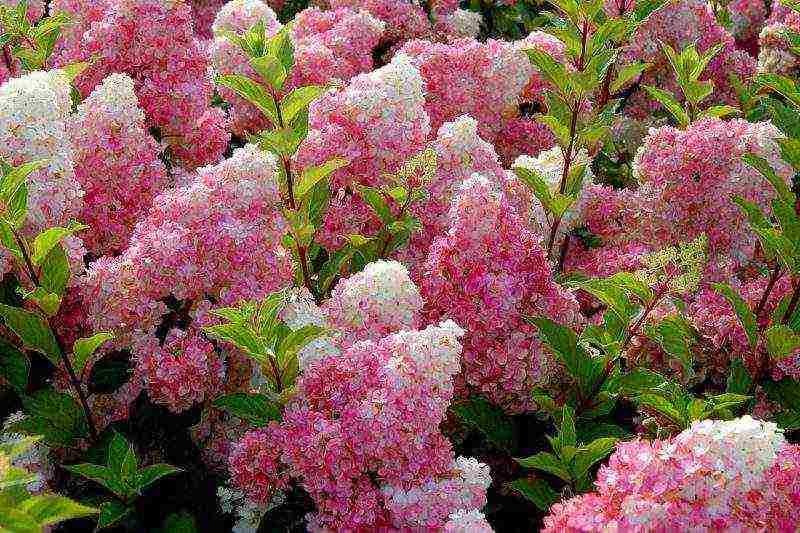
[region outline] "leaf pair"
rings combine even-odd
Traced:
[[[69,471],[96,482],[104,487],[114,494],[117,498],[103,503],[100,507],[100,515],[97,526],[100,529],[111,526],[127,516],[133,511],[132,503],[135,498],[151,485],[163,477],[180,472],[179,468],[163,463],[140,468],[139,461],[132,444],[127,441],[121,434],[115,433],[109,444],[106,465],[98,465],[86,463],[66,466],[64,468]]]

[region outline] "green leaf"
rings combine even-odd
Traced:
[[[747,335],[750,346],[755,350],[758,340],[758,331],[757,318],[747,303],[733,288],[726,284],[718,283],[712,285],[715,290],[724,296],[730,302],[736,313]]]
[[[564,66],[547,53],[536,49],[527,49],[524,50],[534,67],[541,73],[545,80],[549,82],[554,86],[558,88],[563,96],[571,95],[575,91],[575,87],[572,81],[571,75],[567,73]]]
[[[800,336],[787,326],[778,324],[770,327],[764,333],[767,351],[773,359],[778,360],[791,356],[800,346]]]
[[[300,178],[296,184],[294,192],[296,198],[303,199],[317,184],[326,179],[335,171],[347,165],[348,161],[338,158],[327,161],[321,165],[311,167],[304,169]]]
[[[518,479],[507,484],[509,487],[531,502],[544,512],[548,512],[551,505],[557,502],[560,498],[559,494],[548,485],[544,480],[538,479]]]
[[[30,363],[27,357],[11,343],[0,337],[0,377],[3,379],[19,394],[23,393],[27,387],[30,368]]]
[[[82,505],[63,496],[52,494],[46,494],[44,495],[34,496],[26,500],[20,505],[19,510],[42,526],[47,526],[75,518],[79,518],[92,515],[98,512],[96,509]]]
[[[391,211],[386,200],[378,190],[371,187],[356,185],[356,188],[358,192],[364,200],[373,210],[379,217],[384,224],[387,225],[393,221]]]
[[[197,533],[194,517],[186,512],[181,513],[174,513],[168,516],[162,527],[162,533]]]
[[[306,86],[297,88],[283,98],[280,104],[280,108],[283,118],[285,124],[291,124],[294,119],[299,113],[307,108],[310,103],[316,99],[326,91],[326,87],[318,86]]]
[[[0,314],[9,328],[20,338],[27,349],[36,351],[44,355],[56,366],[60,365],[61,359],[61,352],[55,337],[48,323],[39,315],[16,307],[0,304]]]
[[[789,188],[784,178],[777,175],[767,160],[753,153],[747,153],[742,158],[746,164],[757,170],[773,186],[782,202],[793,205],[795,201],[794,195]]]
[[[725,118],[736,115],[740,114],[742,112],[740,110],[734,107],[726,105],[714,105],[703,111],[703,115],[708,116],[720,118]]]
[[[229,342],[233,344],[238,348],[248,355],[260,361],[266,361],[266,349],[262,342],[249,326],[232,323],[204,327],[204,331],[210,336],[218,340]]]
[[[40,233],[35,237],[32,248],[31,258],[34,265],[39,266],[55,246],[60,243],[64,237],[75,234],[77,232],[88,228],[88,226],[80,224],[74,223],[67,227],[58,227],[50,228]]]
[[[532,468],[546,472],[556,476],[569,484],[572,480],[572,476],[565,466],[561,463],[555,455],[547,452],[541,452],[532,456],[525,458],[515,458],[515,461],[525,468]]]
[[[118,473],[113,472],[110,467],[85,463],[72,465],[64,465],[63,468],[73,473],[91,480],[101,485],[124,500],[134,492],[119,479]]]
[[[62,244],[56,244],[54,248],[50,251],[44,260],[40,270],[39,279],[40,288],[47,294],[51,294],[57,298],[57,303],[60,307],[60,297],[63,295],[69,280],[70,274],[69,262]]]
[[[651,288],[634,274],[626,272],[619,272],[607,278],[608,282],[621,288],[630,294],[634,295],[644,304],[650,303],[654,298],[654,294]]]
[[[229,89],[255,106],[274,124],[278,124],[278,111],[272,97],[264,86],[244,76],[238,75],[227,75],[221,76],[216,79],[217,84]]]
[[[171,465],[162,463],[149,466],[142,469],[136,475],[135,485],[139,493],[149,486],[165,476],[172,475],[183,471],[179,468],[175,467]]]
[[[282,408],[279,404],[262,394],[235,393],[217,398],[213,403],[216,407],[225,410],[234,416],[247,421],[252,425],[256,427],[264,427],[274,420],[280,420],[282,415]]]
[[[282,87],[287,76],[287,72],[279,59],[274,56],[268,55],[251,59],[250,64],[263,80],[270,84],[274,90],[279,91]]]
[[[100,514],[97,525],[97,529],[103,529],[112,526],[130,514],[134,509],[125,505],[117,500],[110,500],[100,505]]]
[[[267,42],[267,48],[270,54],[279,59],[287,72],[292,70],[294,62],[294,49],[291,32],[291,25],[287,24],[274,36]]]
[[[528,186],[539,200],[546,211],[552,211],[552,204],[553,198],[548,186],[544,179],[537,171],[523,167],[514,167],[513,170],[519,179]]]
[[[73,360],[76,373],[80,375],[88,361],[99,347],[106,342],[113,339],[114,335],[109,332],[101,332],[89,337],[76,340],[73,347]]]
[[[125,353],[115,352],[97,361],[92,365],[89,377],[88,384],[89,389],[92,394],[112,394],[129,381],[131,372],[130,367],[130,358]]]
[[[693,330],[686,320],[682,317],[678,315],[672,315],[663,319],[655,329],[656,334],[654,338],[666,353],[674,357],[680,361],[687,372],[691,371],[692,367],[692,353],[690,343],[695,335]]]
[[[726,392],[738,394],[747,394],[751,391],[752,385],[752,379],[747,370],[741,358],[737,358],[733,360],[727,380]]]
[[[513,429],[511,421],[504,411],[480,397],[456,402],[451,405],[451,410],[467,425],[479,431],[493,444],[502,450],[511,450],[513,446]]]
[[[27,435],[42,435],[45,442],[52,446],[76,447],[78,439],[86,436],[87,428],[83,411],[77,402],[68,394],[57,392],[51,389],[42,389],[30,396],[22,396],[22,402],[26,415],[23,419],[12,424],[13,431]]]
[[[610,92],[613,94],[619,91],[630,81],[634,78],[640,76],[650,65],[649,63],[635,62],[620,69],[616,77],[610,86]]]
[[[577,452],[572,463],[572,470],[576,479],[580,479],[587,475],[591,467],[600,461],[604,460],[614,449],[618,439],[611,437],[605,437],[596,439],[587,445],[580,448]]]
[[[651,393],[643,393],[634,399],[640,406],[644,406],[654,410],[673,422],[682,430],[687,426],[687,419],[675,405],[675,404],[661,394]]]
[[[681,105],[672,94],[659,88],[646,85],[642,85],[650,96],[652,98],[659,102],[675,119],[678,125],[685,128],[690,122],[690,118]]]

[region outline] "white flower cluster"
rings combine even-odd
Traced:
[[[705,420],[696,422],[689,428],[676,437],[672,443],[662,451],[667,457],[679,446],[691,448],[695,457],[704,463],[715,467],[727,479],[729,484],[736,484],[737,493],[745,493],[763,483],[763,475],[774,463],[780,448],[787,443],[782,432],[775,423],[756,420],[747,415],[731,421]],[[685,490],[692,490],[690,486]]]
[[[424,303],[417,287],[411,280],[405,266],[395,261],[377,261],[366,265],[365,269],[339,282],[333,291],[330,299],[325,305],[325,310],[334,326],[346,333],[351,332],[359,332],[364,328],[369,328],[369,333],[356,334],[357,340],[377,340],[390,332],[415,326],[418,314]]]
[[[265,28],[269,29],[280,26],[277,16],[273,10],[264,2],[260,0],[233,0],[224,4],[218,12],[212,25],[212,32],[216,34],[227,31],[237,33],[241,33],[246,31],[260,21],[264,21]]]
[[[487,521],[485,515],[481,512],[477,510],[460,510],[447,517],[449,518],[443,529],[444,533],[492,533],[493,530]]]
[[[460,356],[462,347],[458,340],[467,332],[450,319],[442,322],[437,326],[430,326],[420,331],[401,331],[391,336],[397,341],[394,345],[402,347],[402,351],[397,351],[389,364],[395,371],[399,380],[408,379],[409,373],[403,371],[406,366],[413,365],[416,369],[416,373],[410,373],[412,380],[421,372],[428,379],[437,383],[445,397],[452,388],[452,377],[460,371]]]
[[[102,82],[78,107],[77,116],[102,113],[112,121],[112,126],[121,127],[133,124],[144,124],[144,113],[139,107],[139,102],[134,90],[134,82],[130,77],[124,74],[115,73],[108,76]]]
[[[281,200],[278,181],[278,162],[275,154],[259,149],[257,145],[249,144],[235,150],[230,158],[226,159],[219,163],[198,169],[196,177],[192,186],[195,190],[194,194],[199,198],[206,195],[203,190],[205,186],[204,175],[215,176],[215,182],[222,176],[225,188],[230,196],[231,203],[225,206],[216,206],[229,209],[245,208],[256,200],[261,200],[277,206]]]
[[[448,17],[446,22],[450,31],[456,36],[464,38],[474,38],[478,36],[483,19],[482,15],[477,12],[461,9],[457,9]]]
[[[69,79],[60,71],[36,71],[10,80],[0,86],[0,158],[13,165],[29,162],[44,160],[48,165],[28,177],[28,193],[29,221],[34,230],[41,230],[47,227],[64,225],[79,213],[84,192],[75,178],[71,145],[66,132],[66,125],[71,106]]]
[[[562,152],[558,146],[542,152],[536,158],[526,155],[522,155],[517,158],[512,166],[528,169],[537,173],[542,177],[551,193],[558,193],[564,170],[564,160]],[[586,169],[583,179],[584,186],[580,188],[579,196],[563,215],[556,238],[556,242],[560,241],[567,232],[579,226],[582,221],[583,201],[586,197],[585,192],[588,184],[593,183],[594,177],[589,165],[591,161],[586,151],[581,149],[569,167],[573,170],[578,165],[585,165]],[[531,208],[530,215],[533,223],[546,241],[549,237],[551,215],[546,213],[538,200],[534,200]]]

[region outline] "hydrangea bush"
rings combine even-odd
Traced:
[[[47,2],[0,2],[0,531],[33,531],[544,532],[798,531],[800,525],[800,203],[796,194],[800,160],[800,7],[794,0],[552,0],[54,0]]]

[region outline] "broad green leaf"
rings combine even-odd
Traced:
[[[69,280],[70,274],[69,262],[62,244],[58,244],[52,248],[42,263],[39,275],[39,284],[41,289],[47,294],[51,294],[59,299],[57,303],[60,307],[60,298],[63,295]]]
[[[63,468],[71,472],[96,482],[123,499],[129,496],[132,491],[119,479],[118,474],[113,472],[109,467],[105,466],[83,463],[84,464],[64,465]]]
[[[41,265],[44,260],[54,247],[61,242],[64,237],[71,235],[88,228],[88,226],[81,224],[74,223],[67,227],[58,227],[50,228],[38,234],[35,238],[33,242],[31,257],[32,262],[37,266]]]
[[[255,106],[274,124],[278,125],[278,111],[272,97],[264,86],[244,76],[238,75],[225,75],[217,78],[216,83],[231,90]]]
[[[534,194],[540,201],[545,211],[552,211],[552,195],[547,184],[542,176],[535,170],[524,167],[514,167],[513,170],[517,177],[532,190]]]
[[[606,279],[613,285],[618,286],[627,292],[637,297],[644,304],[650,303],[654,299],[654,294],[651,288],[634,274],[626,272],[619,272]]]
[[[307,108],[310,103],[316,99],[326,91],[326,87],[318,86],[306,86],[297,88],[283,98],[280,104],[280,109],[283,118],[284,124],[291,124],[297,115],[303,110]]]
[[[66,497],[54,494],[46,494],[44,495],[34,496],[26,500],[20,505],[19,510],[32,519],[41,526],[47,526],[59,523],[70,519],[83,517],[97,514],[97,509],[85,506],[73,501]]]
[[[690,118],[681,105],[672,94],[659,88],[646,85],[642,85],[650,96],[661,104],[675,119],[678,125],[685,128],[690,122]]]
[[[547,484],[544,480],[538,479],[526,479],[524,478],[508,483],[509,487],[534,504],[543,512],[547,512],[552,504],[556,503],[560,499],[560,495]]]
[[[787,326],[778,324],[770,327],[764,333],[767,351],[774,360],[779,360],[793,355],[800,346],[800,336]]]
[[[480,397],[456,402],[452,404],[450,409],[467,425],[479,431],[493,444],[502,450],[511,450],[513,446],[513,427],[510,419],[502,410]]]
[[[683,364],[684,368],[688,373],[692,368],[692,358],[691,343],[695,336],[694,331],[685,319],[678,315],[672,315],[663,319],[654,329],[654,338],[666,353],[676,358]]]
[[[155,464],[142,469],[136,474],[135,485],[139,493],[149,486],[165,476],[176,474],[183,471],[181,469],[168,464]]]
[[[774,188],[778,194],[779,199],[783,202],[794,206],[794,196],[783,177],[778,176],[767,160],[753,153],[747,153],[742,158],[746,164],[754,168],[765,177]]]
[[[100,332],[88,338],[83,338],[76,340],[73,346],[73,361],[76,373],[80,376],[88,361],[99,347],[106,342],[113,339],[114,335],[109,332]]]
[[[6,324],[22,341],[26,348],[36,351],[46,356],[57,367],[61,361],[61,352],[55,337],[48,323],[39,315],[16,307],[0,304],[0,313]]]
[[[23,393],[27,387],[30,368],[30,363],[26,355],[5,339],[0,338],[0,377],[12,387],[18,393]]]
[[[572,481],[572,476],[565,466],[559,461],[557,457],[550,453],[546,452],[541,452],[532,456],[524,458],[515,458],[515,461],[525,468],[532,468],[546,472],[556,476],[568,483]]]
[[[294,194],[297,199],[303,199],[317,184],[326,179],[335,171],[349,164],[346,160],[337,158],[329,160],[321,165],[311,167],[304,169],[300,178],[296,184]]]
[[[732,362],[730,371],[727,380],[726,392],[738,394],[747,394],[751,392],[752,386],[752,379],[741,358],[739,356]]]
[[[283,66],[287,72],[291,71],[294,64],[294,48],[291,33],[291,24],[287,24],[274,36],[268,41],[267,48],[270,54],[279,59]]]
[[[573,459],[571,468],[575,478],[579,479],[587,475],[591,467],[597,463],[605,459],[614,449],[618,439],[611,437],[599,438],[580,448]]]
[[[742,112],[740,110],[732,106],[724,105],[714,105],[703,111],[702,115],[720,118],[725,118],[736,115],[740,114]]]
[[[393,216],[386,200],[380,192],[374,188],[363,186],[356,186],[358,192],[364,200],[379,217],[384,224],[389,225],[393,220]]]
[[[570,95],[576,90],[571,78],[571,75],[567,73],[563,65],[547,53],[536,49],[527,49],[525,51],[534,67],[539,71],[546,80],[559,89],[562,95],[566,96]]]
[[[684,429],[687,425],[687,420],[678,408],[669,400],[660,394],[652,393],[645,393],[636,397],[635,401],[640,405],[655,411],[676,424],[680,429]]]
[[[610,86],[610,93],[616,93],[622,89],[629,82],[643,73],[650,65],[650,63],[634,62],[620,69],[616,77]]]
[[[757,318],[745,300],[729,285],[720,283],[713,284],[714,289],[725,297],[731,304],[735,311],[747,335],[751,348],[755,349],[758,339],[758,331]]]
[[[282,87],[288,73],[279,59],[271,55],[261,56],[250,60],[250,64],[263,80],[270,84],[275,91],[279,91]]]
[[[110,500],[100,505],[100,515],[98,519],[97,528],[102,529],[113,526],[132,512],[133,512],[133,508],[125,505],[117,500]]]
[[[46,443],[52,446],[76,447],[79,439],[86,435],[87,429],[83,411],[77,402],[69,394],[57,392],[51,389],[40,389],[31,396],[23,396],[22,401],[26,415],[23,419],[13,423],[9,430],[27,435],[41,435]]]
[[[204,327],[204,331],[210,336],[218,340],[229,342],[233,344],[248,355],[255,358],[260,361],[266,361],[265,347],[261,341],[249,326],[232,323]]]
[[[186,512],[174,513],[168,516],[163,525],[162,529],[162,533],[196,533],[197,529],[195,523],[194,517]]]
[[[282,408],[279,403],[262,394],[234,393],[233,394],[222,396],[218,398],[213,402],[214,406],[224,410],[237,417],[247,421],[252,425],[256,427],[264,427],[274,420],[280,420],[282,413]]]

